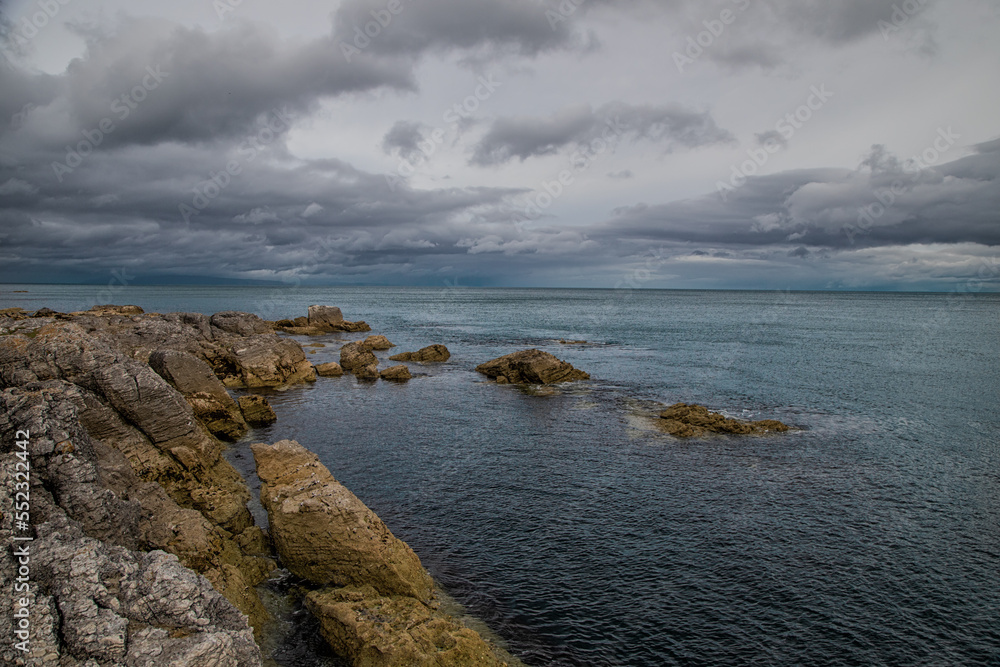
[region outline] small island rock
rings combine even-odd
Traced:
[[[670,434],[681,438],[698,436],[709,432],[741,435],[758,434],[769,432],[785,432],[790,430],[788,426],[777,420],[764,420],[749,422],[728,418],[718,413],[710,412],[705,406],[681,403],[676,403],[659,414],[662,421],[658,425]]]
[[[322,377],[339,377],[344,375],[344,370],[340,364],[335,362],[331,362],[322,364],[315,367],[317,374]]]
[[[451,355],[446,346],[437,344],[421,348],[416,352],[408,352],[395,355],[390,357],[390,361],[417,362],[423,363],[440,362],[445,362],[449,360]]]
[[[549,384],[578,381],[589,379],[589,374],[574,367],[551,354],[535,349],[530,349],[506,355],[480,365],[475,370],[501,383],[522,384]]]
[[[374,335],[366,338],[364,343],[370,350],[385,351],[397,346],[392,343],[383,335]]]
[[[383,370],[380,374],[381,379],[389,381],[404,382],[412,379],[412,375],[409,370],[405,365],[397,365]]]

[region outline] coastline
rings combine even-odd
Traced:
[[[18,571],[11,551],[4,551],[2,604],[13,610],[23,600],[24,619],[3,616],[0,631],[14,636],[19,624],[30,629],[22,647],[3,646],[0,656],[11,664],[32,664],[39,659],[94,660],[99,664],[146,664],[151,654],[175,664],[274,665],[259,649],[276,626],[257,589],[283,566],[296,572],[326,637],[353,664],[518,664],[493,641],[487,641],[456,616],[460,609],[436,589],[414,553],[298,443],[283,445],[309,460],[310,476],[284,469],[267,481],[291,498],[290,528],[282,533],[278,506],[289,510],[289,501],[269,508],[270,531],[279,531],[280,540],[259,527],[246,506],[252,497],[245,480],[222,454],[226,442],[239,438],[271,410],[264,400],[235,402],[227,390],[280,389],[318,379],[299,342],[275,334],[275,325],[248,313],[145,313],[135,306],[106,306],[75,313],[0,311],[0,432],[4,457],[3,508],[14,507],[18,441],[26,443],[20,457],[30,476],[30,521],[3,511],[0,538],[32,546],[28,597],[15,599],[10,574]],[[328,495],[332,502],[306,519],[328,523],[343,557],[316,565],[313,536],[296,524],[309,504],[300,495]],[[348,524],[360,517],[389,550],[371,549]],[[336,328],[336,317],[315,321],[311,324]],[[93,575],[79,576],[82,553]],[[296,567],[304,544],[310,566]],[[255,456],[266,456],[273,446],[255,445]],[[353,509],[345,514],[330,509],[346,501]],[[363,624],[377,608],[381,621]],[[364,323],[340,331],[366,331]]]

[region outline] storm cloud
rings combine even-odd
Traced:
[[[995,4],[963,0],[945,9],[931,0],[826,3],[783,0],[537,2],[533,0],[348,0],[283,8],[227,3],[227,13],[183,3],[157,9],[110,0],[75,0],[35,27],[36,4],[0,2],[0,281],[107,282],[109,275],[153,283],[187,279],[308,283],[553,285],[614,287],[639,280],[643,287],[698,287],[952,289],[977,276],[989,290],[1000,288],[1000,128],[993,117],[1000,95],[985,74],[1000,52],[993,36],[1000,20]],[[771,129],[818,87],[836,94],[784,132]]]

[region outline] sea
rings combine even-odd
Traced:
[[[453,353],[447,364],[410,364],[415,377],[408,384],[364,383],[346,375],[267,394],[279,421],[229,448],[227,456],[253,479],[249,443],[293,438],[318,454],[331,471],[414,549],[440,586],[526,665],[591,666],[733,665],[1000,665],[1000,294],[975,294],[535,289],[334,287],[123,287],[0,285],[0,305],[72,311],[100,303],[136,304],[151,312],[240,310],[275,319],[304,315],[311,304],[338,305],[348,320],[364,320],[399,346],[387,355],[441,342]],[[499,386],[474,372],[477,364],[527,347],[548,351],[591,374],[590,381],[553,387]],[[658,411],[676,402],[700,403],[732,417],[781,420],[794,427],[790,433],[677,439],[657,428]],[[336,663],[305,639],[276,648],[274,663],[291,667]],[[303,338],[314,364],[339,359],[339,347],[359,334]]]

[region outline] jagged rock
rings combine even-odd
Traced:
[[[18,307],[10,307],[12,308],[0,309],[0,318],[6,318],[17,321],[27,319],[31,316],[22,308]]]
[[[236,441],[247,432],[247,425],[238,407],[207,363],[189,353],[175,350],[160,350],[150,355],[149,362],[150,366],[176,389],[183,394],[194,410],[195,414],[206,426],[213,435],[227,441]]]
[[[254,314],[232,311],[215,313],[210,319],[211,326],[215,327],[221,331],[239,336],[249,336],[257,334],[266,334],[272,331],[261,318]]]
[[[370,350],[385,351],[397,346],[392,343],[383,335],[375,335],[367,337],[363,342]]]
[[[436,344],[421,349],[416,352],[408,352],[395,355],[389,358],[393,361],[416,362],[426,363],[431,362],[445,362],[449,360],[451,355],[445,345]]]
[[[248,425],[235,402],[231,400],[224,404],[211,394],[205,393],[195,393],[185,397],[197,417],[215,437],[228,442],[235,442],[248,432]]]
[[[317,374],[322,377],[339,377],[344,374],[344,370],[341,365],[335,362],[329,362],[315,367]]]
[[[548,353],[534,349],[509,354],[480,365],[475,370],[501,383],[524,384],[548,384],[577,381],[589,379],[589,375]]]
[[[32,473],[32,521],[36,529],[36,541],[31,543],[33,580],[39,584],[32,609],[33,651],[30,664],[37,664],[46,656],[72,661],[72,657],[98,659],[103,664],[144,664],[148,654],[140,650],[131,633],[144,623],[167,628],[171,638],[199,635],[183,645],[200,646],[189,662],[170,663],[179,665],[230,664],[260,665],[259,656],[242,616],[195,574],[181,566],[174,556],[135,553],[135,548],[168,548],[192,566],[212,574],[214,569],[230,566],[258,584],[274,566],[269,559],[244,555],[230,533],[210,524],[198,510],[180,508],[158,484],[139,481],[121,452],[88,434],[78,416],[87,409],[88,391],[62,381],[52,380],[0,392],[0,451],[10,452],[17,431],[28,431]],[[9,597],[9,551],[0,549],[0,604],[12,609]],[[8,507],[13,486],[0,469],[0,506]],[[12,515],[0,512],[0,542],[9,543]],[[200,598],[207,613],[185,620],[178,605],[198,608]],[[18,664],[7,643],[0,647],[0,663]],[[0,614],[0,631],[7,631],[10,614]],[[262,627],[267,615],[261,606],[258,620]],[[246,584],[244,594],[257,596]],[[170,641],[162,648],[181,646]],[[184,583],[199,582],[194,588]]]
[[[676,403],[660,413],[661,421],[657,424],[660,428],[677,437],[690,437],[702,435],[709,432],[743,435],[771,432],[785,432],[789,430],[788,426],[777,420],[764,420],[749,422],[728,418],[718,413],[710,412],[705,406],[681,403]]]
[[[381,379],[389,381],[404,382],[412,379],[412,375],[409,370],[405,365],[397,365],[383,370],[380,374]]]
[[[255,444],[252,449],[261,483],[261,501],[268,514],[273,542],[283,565],[296,575],[322,586],[370,585],[382,595],[407,595],[424,601],[431,595],[432,583],[416,555],[406,544],[394,537],[382,521],[352,493],[336,481],[317,456],[294,441],[284,440],[273,445]]]
[[[57,312],[47,307],[43,307],[34,313],[31,317],[37,318],[54,316],[58,314]]]
[[[378,360],[372,352],[365,342],[352,342],[345,345],[341,348],[341,358],[340,365],[346,371],[354,372],[358,369],[378,364]]]
[[[353,665],[369,667],[499,667],[507,664],[497,658],[492,647],[475,631],[460,624],[450,617],[411,597],[399,596],[383,596],[369,586],[313,591],[306,596],[306,606],[320,621],[322,635],[335,651],[348,657]]]
[[[62,653],[84,659],[91,658],[108,664],[198,666],[211,664],[252,667],[262,664],[261,655],[246,620],[207,580],[181,565],[175,556],[159,551],[139,553],[119,547],[110,547],[83,535],[69,522],[56,519],[38,527],[38,537],[34,545],[33,571],[39,583],[51,592],[61,617]]]
[[[352,371],[356,378],[360,380],[373,381],[379,379],[379,372],[376,364],[371,364],[369,365],[357,367]]]
[[[256,427],[262,427],[270,425],[277,421],[277,417],[273,409],[267,401],[265,397],[258,395],[248,395],[239,398],[239,406],[247,423],[251,426]]]
[[[229,376],[227,386],[252,389],[315,381],[316,375],[301,346],[296,342],[267,334],[241,338],[227,346],[234,360],[237,376]]]
[[[85,390],[81,420],[87,428],[118,437],[111,443],[122,450],[140,477],[161,483],[179,504],[203,511],[209,519],[234,532],[240,532],[253,522],[245,505],[250,496],[241,477],[221,455],[221,445],[197,422],[192,408],[180,394],[148,366],[106,346],[74,323],[42,326],[36,338],[28,340],[14,336],[0,338],[0,382],[5,386],[22,385],[41,380],[63,379]],[[193,493],[207,488],[216,489],[214,494]],[[211,500],[211,507],[199,504]]]
[[[310,326],[335,325],[343,323],[344,319],[340,308],[320,305],[311,305],[308,309],[308,316],[307,321]]]

